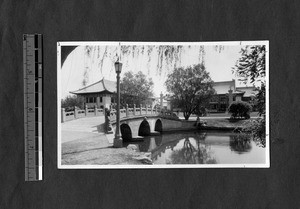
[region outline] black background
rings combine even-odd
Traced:
[[[299,208],[300,181],[299,180],[300,157],[299,82],[300,78],[299,67],[299,28],[300,12],[299,1],[207,1],[157,1],[153,0],[119,1],[70,1],[52,0],[30,1],[2,0],[0,4],[0,44],[1,48],[0,65],[0,143],[0,208],[64,208],[230,208]],[[56,41],[225,41],[229,40],[270,40],[270,110],[271,168],[267,169],[180,169],[120,170],[57,170],[57,128],[56,87],[57,71]],[[22,37],[24,33],[40,33],[44,35],[44,98],[44,180],[40,182],[24,182],[23,105]]]

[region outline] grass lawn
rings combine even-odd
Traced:
[[[206,121],[207,127],[212,128],[231,128],[242,127],[246,125],[252,119],[240,120],[234,120],[227,118],[208,118],[202,117],[204,118],[200,118],[200,120],[205,121]]]
[[[210,113],[206,115],[208,116],[204,116],[200,118],[211,117],[226,117],[230,118],[231,114],[230,113],[222,112],[220,113]],[[250,115],[250,117],[257,117],[259,116],[258,113],[259,112],[251,112]],[[182,118],[184,117],[182,112],[179,112],[179,117],[183,117]],[[195,118],[193,117],[198,117],[194,114],[190,114],[192,115],[189,117]],[[176,112],[175,112],[176,114],[178,113]]]
[[[230,118],[231,116],[231,114],[229,113],[223,112],[225,113],[210,113],[206,116],[203,117],[226,117]],[[256,117],[260,116],[258,114],[258,112],[250,112],[250,117]]]

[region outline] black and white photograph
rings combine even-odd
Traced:
[[[240,168],[244,167],[255,168],[270,168],[269,130],[269,41],[193,42],[57,42],[58,136],[58,169],[142,168]]]

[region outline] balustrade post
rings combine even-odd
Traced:
[[[66,119],[66,117],[65,108],[61,108],[61,122],[64,123]]]
[[[133,115],[136,115],[136,104],[134,104],[133,109]]]
[[[153,115],[153,105],[151,105],[151,115]]]
[[[146,103],[146,116],[148,113],[148,108]]]
[[[130,116],[129,115],[128,103],[127,105],[126,103],[126,117]]]
[[[85,105],[85,116],[87,116],[88,112],[88,107],[89,106]]]
[[[142,115],[142,104],[140,104],[140,115]]]
[[[94,105],[94,113],[96,117],[98,114],[97,109],[97,105]]]

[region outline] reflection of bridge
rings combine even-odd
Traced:
[[[185,133],[182,133],[178,132],[180,133],[169,134],[163,134],[159,136],[153,136],[147,137],[147,139],[139,145],[140,151],[143,152],[151,152],[151,156],[152,160],[156,161],[162,155],[167,151],[165,150],[172,150],[173,152],[174,147],[176,147],[179,142],[186,137]]]

